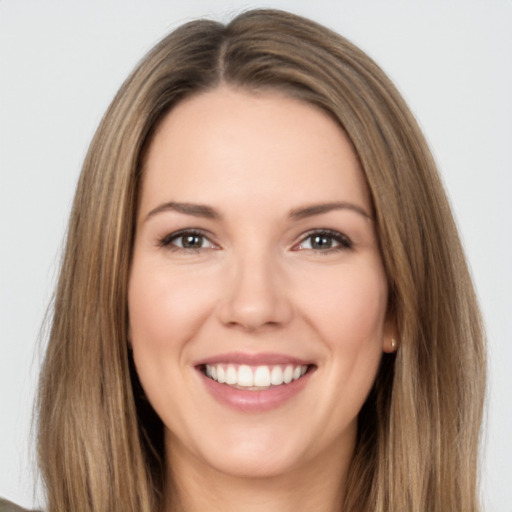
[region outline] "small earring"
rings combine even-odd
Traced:
[[[393,350],[395,350],[397,346],[397,343],[395,339],[393,337],[391,341],[391,346]]]

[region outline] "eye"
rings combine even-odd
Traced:
[[[205,249],[211,249],[216,247],[203,232],[192,230],[182,230],[182,231],[171,233],[162,238],[159,242],[159,246],[169,248],[173,250],[180,250],[191,251]]]
[[[350,249],[353,245],[352,241],[345,235],[337,231],[331,230],[314,230],[316,231],[309,232],[295,248],[295,250],[309,250],[327,252],[338,250]]]

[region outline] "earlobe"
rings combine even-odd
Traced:
[[[395,353],[398,349],[400,344],[394,319],[390,314],[386,320],[384,329],[383,352],[388,353]]]
[[[383,351],[387,353],[393,353],[397,351],[399,347],[399,343],[394,335],[389,335],[391,336],[386,336],[384,342]]]
[[[387,309],[383,327],[383,332],[382,351],[385,353],[396,353],[400,345],[395,311],[395,309],[392,304],[388,303],[388,307]]]

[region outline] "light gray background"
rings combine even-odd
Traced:
[[[248,7],[263,6],[283,8],[312,18],[347,36],[376,59],[402,91],[429,140],[449,192],[476,283],[488,329],[490,378],[482,471],[482,491],[489,511],[512,512],[512,338],[512,257],[512,4],[510,0],[409,1],[373,0],[240,2],[230,1],[96,0],[80,1],[0,0],[0,429],[0,494],[27,507],[38,502],[29,439],[33,399],[41,353],[37,335],[52,291],[74,187],[85,151],[101,116],[121,82],[144,53],[169,30],[194,17],[211,16],[222,21]]]

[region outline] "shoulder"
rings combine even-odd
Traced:
[[[0,512],[31,512],[28,510],[18,506],[15,504],[9,501],[2,498],[0,498]]]

